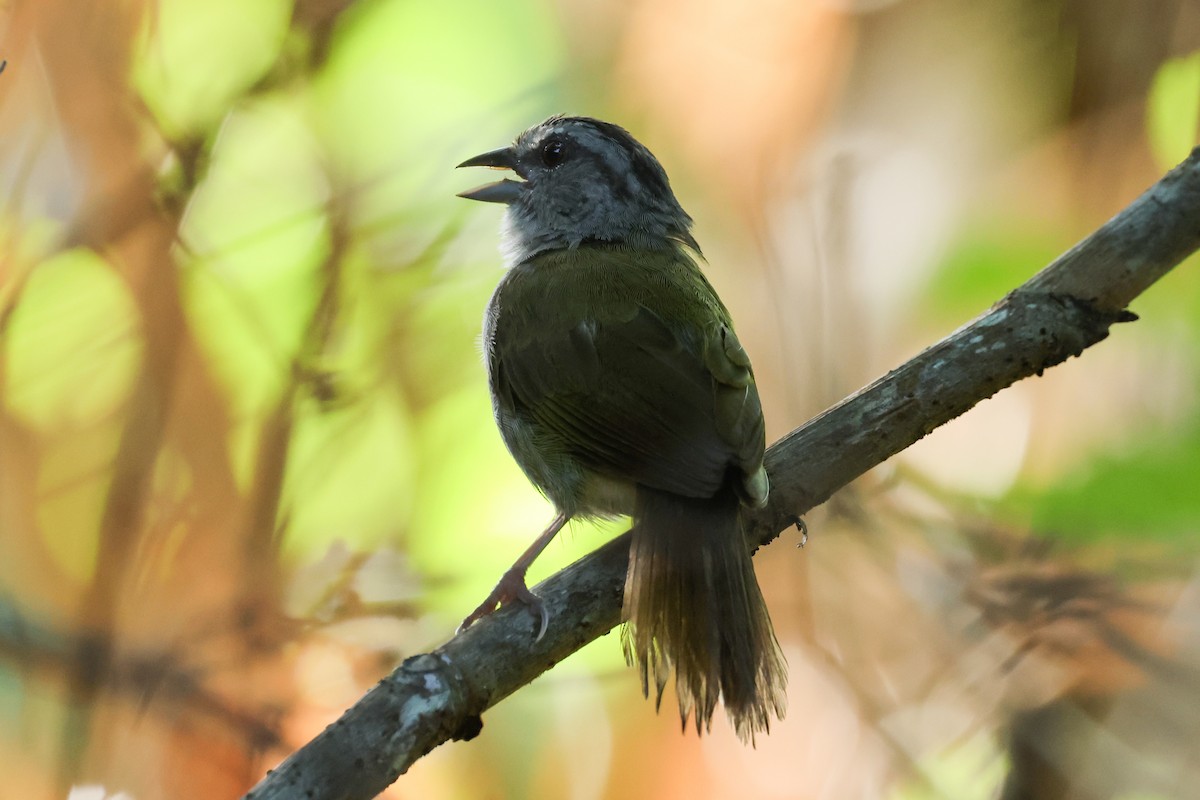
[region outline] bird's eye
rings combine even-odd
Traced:
[[[542,144],[541,149],[541,158],[543,163],[546,167],[553,168],[562,163],[565,157],[566,149],[564,142],[556,138],[551,138]]]

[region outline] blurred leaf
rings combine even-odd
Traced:
[[[977,228],[967,233],[947,255],[934,279],[923,296],[924,302],[917,313],[924,319],[953,322],[962,320],[963,315],[981,313],[1056,257],[1067,245],[1061,234],[1034,220],[1012,220],[992,222],[985,228]]]
[[[449,395],[426,410],[422,416],[417,443],[424,468],[418,476],[418,503],[411,527],[410,552],[416,564],[426,575],[451,574],[485,593],[504,568],[532,541],[554,515],[551,507],[525,479],[505,449],[494,424],[486,388],[481,381]],[[472,589],[461,585],[449,587],[456,598],[464,597],[459,592]],[[443,592],[426,598],[434,604],[447,599]]]
[[[322,552],[334,541],[345,540],[353,550],[375,547],[405,528],[412,507],[414,471],[409,442],[409,423],[404,405],[388,392],[376,392],[363,398],[363,402],[344,409],[323,412],[314,408],[299,413],[289,454],[285,487],[289,546]]]
[[[483,320],[483,310],[502,273],[497,258],[496,263],[439,276],[411,299],[407,312],[403,342],[403,368],[410,381],[418,384],[415,390],[423,398],[441,398],[469,383],[478,395],[486,399],[485,370],[480,342]],[[483,415],[491,421],[490,409]]]
[[[553,518],[554,510],[525,477],[506,450],[493,420],[486,387],[481,382],[449,395],[422,415],[417,441],[422,465],[409,546],[414,563],[427,575],[453,575],[457,582],[441,589],[434,585],[425,599],[434,607],[445,606],[467,611],[481,600],[497,579]],[[627,529],[627,521],[619,519],[605,522],[573,524],[563,531],[530,570],[530,585]]]
[[[1151,148],[1159,164],[1164,170],[1173,167],[1183,160],[1200,139],[1200,50],[1188,56],[1169,60],[1157,70],[1147,101],[1147,125]]]
[[[287,98],[272,98],[233,114],[224,125],[207,176],[197,190],[183,223],[182,236],[194,259],[185,276],[186,307],[193,330],[228,391],[237,417],[272,409],[287,380],[320,292],[318,268],[329,252],[325,207],[329,192],[314,144],[294,101]]]
[[[159,0],[133,68],[132,80],[168,136],[200,133],[211,129],[228,111],[231,103],[264,75],[276,59],[288,30],[292,7],[290,0]]]
[[[1048,535],[1090,540],[1112,536],[1163,537],[1192,536],[1200,527],[1200,428],[1194,428],[1172,437],[1149,442],[1135,451],[1091,458],[1072,475],[1065,477],[1052,487],[1036,493],[1028,489],[1019,491],[1012,499],[1021,506],[1033,508],[1032,523],[1035,529]]]
[[[5,399],[10,409],[29,424],[47,432],[84,428],[115,412],[127,399],[141,356],[141,342],[137,334],[140,319],[125,282],[96,254],[83,248],[61,253],[35,268],[22,292],[6,337],[8,390]]]
[[[946,797],[966,800],[970,798],[995,798],[1003,784],[1007,765],[997,750],[995,742],[986,734],[977,734],[955,745],[921,757],[917,764],[922,780],[898,788],[891,796],[899,800],[941,800]]]
[[[351,187],[359,220],[367,223],[408,210],[403,228],[386,231],[407,242],[409,250],[400,259],[412,259],[445,225],[455,192],[466,187],[452,167],[477,151],[479,140],[489,142],[482,149],[497,147],[532,122],[529,97],[533,89],[547,85],[558,70],[562,56],[551,12],[541,1],[524,0],[502,3],[474,0],[433,3],[367,0],[343,15],[329,61],[313,83],[314,120],[341,181]]]

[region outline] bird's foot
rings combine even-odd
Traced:
[[[793,516],[793,522],[800,535],[800,541],[797,547],[802,549],[808,543],[808,530],[806,522],[799,516]]]
[[[540,624],[535,641],[540,641],[547,629],[549,622],[549,613],[542,600],[532,593],[525,584],[525,570],[509,569],[501,578],[488,597],[470,614],[464,619],[458,629],[460,633],[477,621],[489,615],[502,606],[515,602],[523,604]]]

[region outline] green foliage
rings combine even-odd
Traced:
[[[953,324],[964,322],[964,316],[981,313],[1052,260],[1068,245],[1061,232],[1034,220],[990,220],[986,226],[978,225],[968,230],[950,250],[923,296],[919,315],[923,319]]]
[[[462,189],[462,179],[451,167],[486,143],[485,148],[502,144],[532,116],[544,110],[530,108],[529,99],[546,101],[530,93],[556,75],[561,55],[547,9],[539,2],[498,3],[474,0],[453,3],[387,2],[375,0],[362,3],[345,15],[335,34],[330,58],[313,82],[311,95],[312,121],[334,175],[351,192],[359,221],[369,223],[404,212],[402,232],[411,253],[435,236],[449,217],[454,193]]]
[[[193,330],[227,390],[236,415],[263,412],[273,407],[291,376],[292,364],[312,317],[321,283],[318,271],[330,251],[325,206],[331,192],[321,170],[316,145],[295,102],[285,97],[262,100],[234,113],[225,124],[207,174],[194,193],[181,232],[184,247],[186,306]]]
[[[386,392],[374,392],[348,408],[300,414],[288,455],[286,506],[293,510],[288,522],[288,544],[321,552],[328,547],[331,537],[344,538],[360,548],[376,547],[405,530],[412,503],[414,466],[410,442],[410,422],[404,404]]]
[[[538,3],[410,3],[377,1],[360,3],[338,20],[326,59],[309,82],[293,82],[246,97],[222,120],[203,179],[191,198],[182,231],[187,316],[234,413],[229,449],[240,484],[247,488],[256,471],[264,423],[278,413],[291,414],[294,440],[289,448],[283,504],[287,542],[302,551],[319,552],[337,538],[367,548],[386,536],[407,535],[418,555],[427,541],[458,549],[508,518],[506,512],[471,494],[470,468],[442,483],[448,467],[476,465],[478,485],[497,485],[488,478],[505,469],[513,477],[501,485],[527,507],[542,504],[496,444],[476,345],[483,305],[499,273],[493,228],[466,270],[440,267],[440,241],[449,221],[466,210],[452,196],[463,184],[451,167],[466,155],[506,140],[519,125],[520,106],[496,114],[496,108],[554,75],[560,57],[550,17]],[[221,14],[176,3],[152,29],[137,83],[166,128],[201,132],[218,121],[212,112],[262,78],[282,39],[275,8],[269,4],[235,23],[231,36],[258,40],[258,57],[229,62],[211,86],[173,72],[174,60],[153,61],[163,48],[192,52]],[[334,322],[326,335],[312,337],[323,296],[332,285]],[[440,520],[439,509],[490,509],[471,526],[458,516]],[[332,399],[309,398],[310,381],[327,383]],[[496,560],[479,558],[480,571],[493,571],[503,556],[497,546]],[[439,430],[446,435],[436,448],[416,448]],[[197,13],[207,21],[195,29],[187,22]],[[177,62],[203,68],[206,58]],[[305,385],[297,395],[288,394],[297,380]],[[476,428],[489,446],[478,450]],[[455,397],[474,398],[465,408]]]
[[[1147,124],[1151,147],[1156,158],[1164,170],[1176,166],[1200,140],[1200,50],[1188,56],[1167,61],[1159,68],[1147,100]]]
[[[891,796],[896,800],[937,800],[950,797],[965,800],[991,798],[996,797],[1003,783],[1007,766],[994,741],[987,735],[977,734],[958,743],[922,757],[917,764],[922,779],[911,781],[897,789]]]
[[[155,5],[156,13],[147,17],[145,36],[131,77],[168,138],[208,133],[225,115],[231,104],[265,74],[278,57],[287,32],[292,9],[290,0],[208,0],[202,3],[191,0],[166,0]]]
[[[1200,428],[1193,428],[1153,439],[1132,450],[1104,455],[1087,454],[1073,473],[1051,486],[1032,494],[1026,490],[1017,493],[1011,501],[1018,506],[1032,508],[1032,523],[1035,529],[1050,535],[1084,541],[1108,537],[1167,538],[1192,537],[1200,526]]]
[[[66,432],[88,427],[116,411],[127,398],[141,358],[137,309],[122,278],[91,250],[73,248],[42,262],[32,273],[22,290],[4,342],[8,389],[3,398],[9,408],[29,424],[44,432]]]

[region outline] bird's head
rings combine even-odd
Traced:
[[[621,242],[637,248],[661,249],[684,244],[700,252],[690,230],[692,220],[675,198],[666,173],[653,154],[621,127],[591,118],[554,116],[522,133],[512,145],[465,160],[459,167],[479,166],[511,170],[522,180],[503,179],[460,194],[464,198],[506,204],[505,227],[505,251],[510,263],[517,264],[543,251],[576,247],[587,242]]]

